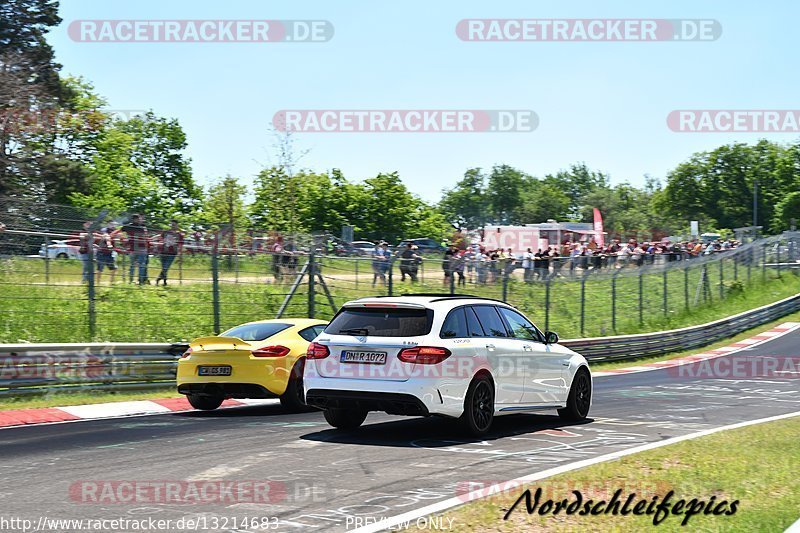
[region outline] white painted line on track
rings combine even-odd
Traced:
[[[145,400],[133,401],[117,402],[61,407],[57,408],[81,419],[87,419],[110,418],[128,416],[142,414],[151,414],[168,413],[173,411],[168,408],[151,401]]]
[[[534,473],[488,487],[457,497],[452,498],[392,517],[381,520],[375,523],[350,530],[350,533],[370,533],[383,531],[428,515],[441,512],[474,501],[503,492],[510,485],[519,485],[532,482],[593,465],[621,458],[630,455],[729,430],[800,416],[800,411],[717,427],[640,446],[607,454]]]

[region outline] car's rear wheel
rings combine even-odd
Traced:
[[[474,436],[480,436],[486,434],[490,430],[494,415],[494,388],[490,379],[486,376],[479,376],[471,382],[466,394],[464,406],[464,412],[461,417],[462,424],[469,433]]]
[[[585,419],[588,414],[591,403],[592,386],[589,372],[584,368],[580,368],[577,372],[574,378],[568,395],[567,404],[564,408],[558,410],[558,414],[562,419],[570,421],[577,421]]]
[[[62,253],[58,253],[56,256],[57,259],[68,259],[69,257],[67,253],[61,252]]]
[[[326,420],[330,425],[339,429],[343,429],[347,430],[357,428],[363,423],[367,416],[367,411],[358,409],[336,408],[329,408],[324,410],[324,416]]]
[[[284,394],[280,396],[280,401],[285,410],[292,412],[299,412],[309,409],[304,400],[303,379],[304,360],[301,359],[294,365]]]
[[[203,410],[213,410],[219,408],[225,398],[221,395],[191,394],[187,394],[187,398],[191,406],[196,409]]]

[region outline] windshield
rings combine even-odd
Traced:
[[[292,324],[280,323],[256,323],[254,324],[246,324],[232,328],[222,333],[220,336],[235,337],[247,341],[262,341],[290,327]]]
[[[431,329],[433,314],[432,310],[426,309],[388,308],[346,308],[334,317],[329,326],[325,329],[325,333],[334,334],[392,337],[407,337],[427,335]]]

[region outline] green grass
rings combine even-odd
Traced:
[[[800,417],[793,418],[726,431],[652,450],[556,476],[527,486],[533,492],[540,486],[546,496],[541,500],[571,498],[571,489],[581,490],[585,498],[606,499],[618,488],[623,488],[623,501],[629,492],[637,492],[642,499],[663,496],[671,489],[676,493],[672,500],[698,498],[706,501],[716,495],[716,502],[739,500],[737,512],[731,516],[696,515],[690,518],[687,527],[681,527],[681,517],[671,515],[654,528],[651,516],[601,516],[528,515],[523,501],[505,521],[503,516],[524,489],[520,488],[468,504],[443,514],[452,520],[453,530],[461,532],[570,531],[719,531],[782,531],[800,517],[800,477],[797,472],[800,450],[797,439],[800,429]]]
[[[0,398],[0,410],[36,408],[94,404],[101,403],[182,397],[182,395],[171,389],[166,388],[160,391],[124,392],[74,392],[54,393],[36,397],[8,398]]]
[[[215,332],[210,262],[208,256],[195,256],[172,267],[169,287],[141,286],[125,283],[122,259],[113,286],[105,272],[97,285],[94,307],[96,315],[94,336],[90,335],[88,289],[80,283],[81,263],[73,260],[52,260],[46,273],[44,260],[15,258],[0,261],[0,343],[30,342],[143,341],[182,341]],[[688,261],[689,270],[672,269],[667,272],[666,308],[664,304],[664,276],[660,270],[646,271],[642,278],[642,313],[639,317],[639,281],[633,268],[625,269],[613,285],[609,275],[588,277],[584,287],[585,303],[581,308],[581,281],[560,277],[550,284],[549,313],[545,313],[546,291],[545,283],[524,283],[517,275],[508,282],[507,299],[526,313],[541,327],[556,331],[563,338],[634,333],[684,327],[718,319],[800,293],[800,276],[768,270],[753,269],[749,277],[745,267],[737,264],[738,283],[733,283],[733,261],[727,259],[723,265],[723,281],[720,285],[718,263],[709,263],[709,294],[697,292],[702,268]],[[275,284],[270,256],[244,257],[219,260],[219,325],[222,330],[247,321],[274,317],[288,292],[292,279]],[[389,288],[379,282],[373,287],[370,259],[324,258],[321,270],[336,306],[357,297],[387,293]],[[440,263],[433,260],[423,263],[418,284],[402,282],[396,268],[393,279],[394,295],[409,292],[449,292],[449,285],[443,285]],[[308,282],[303,282],[283,315],[289,318],[309,315]],[[483,285],[471,284],[456,289],[460,292],[501,299],[504,295],[501,282]],[[328,319],[333,313],[320,284],[316,283],[315,316]],[[150,278],[154,281],[160,268],[157,257],[150,262]]]

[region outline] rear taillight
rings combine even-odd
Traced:
[[[278,345],[273,346],[269,346],[254,350],[250,353],[255,357],[281,357],[285,356],[289,354],[291,350],[284,346]]]
[[[307,352],[307,359],[322,359],[326,358],[331,354],[327,346],[314,342],[309,344]]]
[[[191,347],[189,347],[185,352],[181,354],[180,358],[183,359],[187,358],[191,355],[192,351],[193,351]]]
[[[408,348],[401,350],[397,357],[401,360],[408,363],[427,364],[436,364],[440,363],[452,354],[447,348],[435,347],[418,346],[416,347]]]

